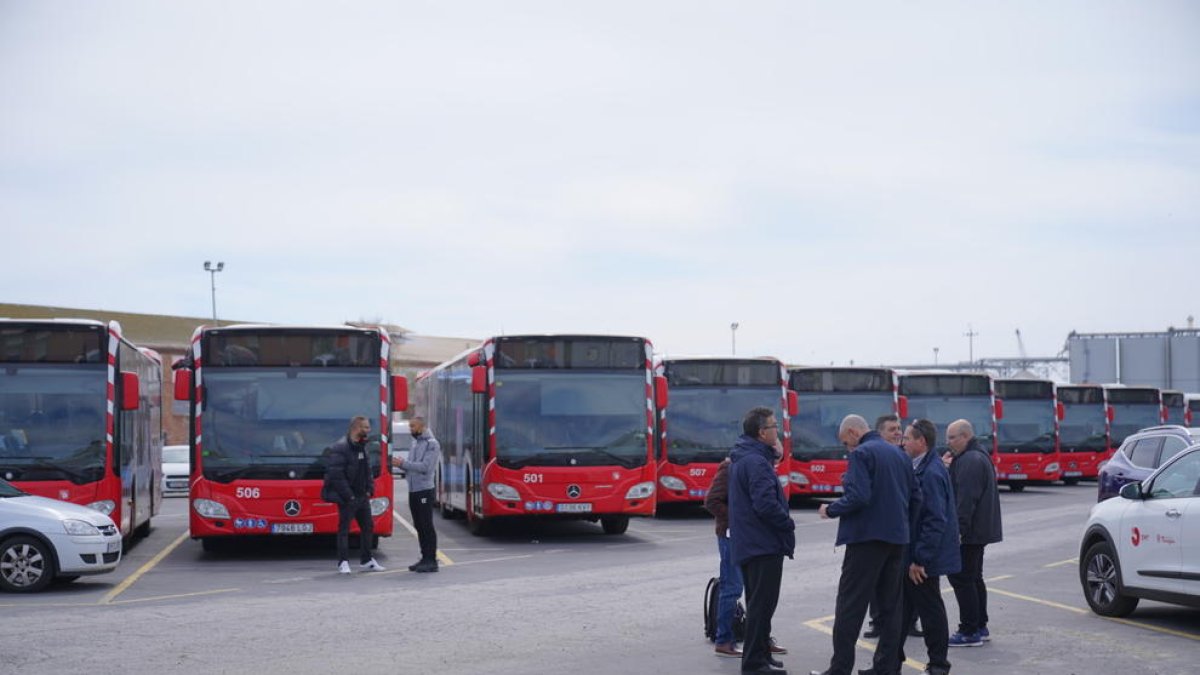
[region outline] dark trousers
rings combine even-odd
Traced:
[[[834,652],[829,669],[830,675],[851,675],[855,659],[855,647],[869,603],[876,602],[879,612],[876,626],[880,633],[873,660],[873,668],[876,673],[892,673],[899,669],[898,660],[900,629],[902,557],[904,546],[877,541],[846,545],[836,601],[833,641]]]
[[[434,489],[430,489],[409,493],[409,504],[414,526],[417,532],[422,561],[436,561],[437,537],[433,522],[433,511]]]
[[[783,555],[765,555],[751,558],[741,565],[746,597],[746,620],[741,667],[743,671],[763,669],[769,666],[769,644],[772,618],[778,603],[782,574]]]
[[[373,524],[368,497],[355,500],[349,504],[338,504],[339,520],[337,538],[337,546],[339,561],[348,561],[349,535],[351,521],[357,520],[360,530],[360,563],[366,563],[372,559],[371,548],[371,541],[373,537]]]
[[[962,563],[961,571],[948,576],[959,607],[959,623],[958,630],[964,634],[976,633],[980,628],[986,627],[988,622],[987,607],[987,591],[983,578],[982,569],[985,545],[964,544],[960,546]]]
[[[941,596],[940,576],[932,575],[919,585],[913,583],[906,577],[902,582],[904,593],[903,612],[901,626],[911,626],[918,616],[921,620],[924,632],[924,640],[928,654],[928,671],[935,674],[949,672],[948,649],[949,629],[945,606]],[[904,648],[908,630],[901,630],[898,663],[903,663],[906,658]]]

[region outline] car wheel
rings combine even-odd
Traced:
[[[1093,611],[1103,616],[1118,617],[1126,616],[1134,610],[1139,602],[1138,598],[1124,595],[1121,587],[1119,562],[1108,541],[1099,541],[1088,548],[1080,565],[1081,582],[1086,600]]]
[[[55,577],[55,564],[50,546],[39,539],[29,536],[17,536],[6,540],[0,546],[0,589],[12,592],[36,592],[50,584]]]

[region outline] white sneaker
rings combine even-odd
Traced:
[[[344,560],[339,563],[338,568],[338,573],[343,574],[350,574],[351,570],[348,562]]]
[[[385,571],[385,568],[378,563],[373,559],[372,559],[367,562],[360,564],[360,569],[365,572],[374,571]]]

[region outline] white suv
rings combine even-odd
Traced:
[[[1129,483],[1122,487],[1118,497],[1101,502],[1092,507],[1081,545],[1079,563],[1080,578],[1086,600],[1094,612],[1106,616],[1124,616],[1130,614],[1142,598],[1177,604],[1200,607],[1200,445],[1193,445],[1174,457],[1142,481]]]
[[[113,521],[107,516],[93,509],[62,501],[29,495],[0,478],[0,590],[15,592],[31,592],[43,589],[56,578],[62,581],[71,581],[82,575],[97,574],[114,570],[120,562],[122,551],[122,539]]]

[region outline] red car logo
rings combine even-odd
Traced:
[[[1142,534],[1138,527],[1133,527],[1132,532],[1131,541],[1133,546],[1137,548],[1143,539]]]

